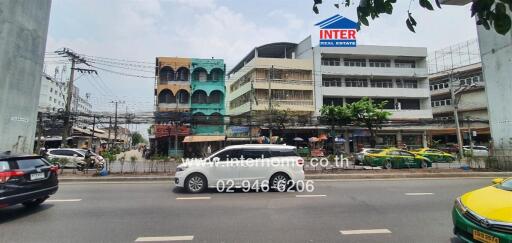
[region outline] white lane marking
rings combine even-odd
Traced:
[[[49,200],[45,201],[47,202],[78,202],[82,200],[83,199],[51,199]]]
[[[297,198],[307,198],[322,197],[327,197],[327,195],[311,195],[306,194],[302,195],[296,195]]]
[[[363,230],[342,230],[339,232],[343,235],[351,235],[368,234],[387,234],[391,233],[391,231],[387,229],[367,229]]]
[[[211,197],[177,197],[176,200],[207,200],[211,199]]]
[[[414,196],[429,195],[434,195],[434,193],[405,193],[405,195],[410,196]]]
[[[193,235],[191,236],[170,236],[152,237],[139,237],[134,241],[137,242],[160,242],[179,241],[189,241],[193,240],[194,236]]]

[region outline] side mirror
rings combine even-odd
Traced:
[[[502,178],[496,178],[492,180],[492,183],[496,185],[496,184],[500,184],[505,180]]]

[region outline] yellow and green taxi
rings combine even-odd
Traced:
[[[424,168],[431,167],[432,165],[431,161],[427,158],[412,153],[408,151],[397,149],[385,149],[380,152],[366,155],[364,159],[364,164],[372,167],[379,166],[386,169],[399,168]]]
[[[428,148],[423,148],[419,149],[410,151],[413,153],[429,159],[432,162],[451,162],[455,161],[456,157],[449,153],[444,152],[440,150]]]
[[[512,243],[512,178],[505,180],[498,178],[493,180],[494,185],[475,190],[467,193],[456,199],[454,207],[452,211],[452,216],[454,227],[454,233],[460,238],[468,242],[501,243]]]

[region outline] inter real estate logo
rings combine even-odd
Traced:
[[[315,25],[320,27],[320,47],[356,47],[356,37],[358,25],[357,23],[338,14],[320,22]]]

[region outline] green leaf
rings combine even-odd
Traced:
[[[429,10],[434,10],[433,6],[432,5],[429,1],[430,0],[419,0],[420,6]]]
[[[503,35],[507,34],[507,33],[511,28],[512,22],[510,17],[506,12],[506,6],[502,3],[497,3],[496,6],[496,14],[494,17],[494,21],[493,23],[495,31],[500,34]]]
[[[385,10],[385,13],[388,14],[392,14],[393,10],[393,8],[392,4],[388,1],[384,3],[386,4],[384,6]]]
[[[316,5],[317,4],[322,4],[322,0],[314,0],[314,4]]]
[[[442,8],[439,0],[435,0],[437,7],[441,9]]]
[[[406,24],[408,28],[411,32],[415,33],[414,27],[413,26],[409,18],[406,20]]]
[[[316,3],[313,7],[313,12],[314,10],[315,14],[319,14],[319,11],[317,6]]]
[[[337,4],[334,4],[335,7],[339,9],[340,5],[339,7],[339,4],[335,3]]]
[[[417,23],[414,18],[413,18],[411,13],[408,13],[409,18],[412,25],[415,26],[417,25]]]
[[[359,19],[359,23],[360,21],[363,25],[368,26],[369,26],[369,23],[366,17],[360,17]]]

